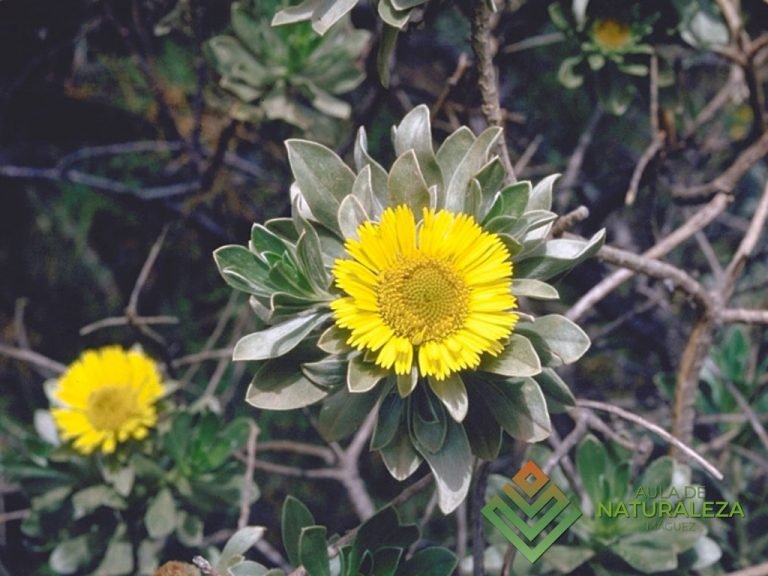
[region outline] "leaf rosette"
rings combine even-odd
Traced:
[[[464,126],[450,135],[436,151],[433,147],[428,108],[421,106],[408,113],[392,131],[396,159],[388,171],[368,154],[365,130],[359,130],[354,149],[354,170],[325,146],[304,140],[289,140],[286,144],[293,176],[291,216],[253,225],[249,247],[229,245],[213,253],[221,274],[230,286],[250,294],[250,305],[266,327],[241,339],[234,349],[233,360],[259,361],[246,401],[263,410],[291,410],[321,402],[318,423],[327,440],[337,440],[354,432],[372,410],[378,414],[370,448],[379,452],[393,478],[408,479],[425,460],[436,477],[441,510],[450,512],[466,497],[474,456],[491,460],[499,454],[503,433],[527,442],[541,441],[551,433],[550,414],[574,403],[572,394],[553,368],[579,359],[589,347],[589,338],[577,325],[558,314],[537,317],[518,308],[518,299],[556,300],[559,292],[548,282],[595,254],[604,240],[603,230],[588,240],[549,238],[556,214],[551,211],[553,175],[533,186],[529,181],[505,185],[505,173],[495,151],[502,130],[492,127],[477,136]]]

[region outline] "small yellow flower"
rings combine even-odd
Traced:
[[[71,365],[58,381],[54,396],[61,406],[50,410],[63,439],[74,440],[73,446],[78,452],[87,455],[98,449],[105,454],[114,453],[117,444],[132,438],[141,439],[147,436],[148,430],[156,424],[157,418],[155,404],[164,392],[159,371],[155,363],[140,350],[125,350],[118,346],[110,346],[95,350],[87,350]]]
[[[611,18],[604,18],[596,21],[593,28],[593,37],[595,42],[603,49],[609,51],[616,51],[626,47],[632,41],[632,32],[630,27],[624,22]]]
[[[353,259],[338,259],[333,267],[336,284],[346,295],[331,303],[337,326],[350,330],[348,345],[373,353],[375,363],[400,375],[410,374],[416,364],[420,374],[440,381],[461,370],[478,368],[483,353],[496,355],[503,350],[503,342],[510,334],[519,317],[511,311],[517,306],[511,291],[512,263],[508,252],[498,235],[484,232],[470,215],[424,209],[422,222],[417,226],[413,212],[406,205],[385,210],[379,223],[366,222],[357,229],[359,240],[347,240],[345,247]]]

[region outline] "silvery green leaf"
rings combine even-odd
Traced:
[[[528,442],[537,442],[545,439],[551,434],[551,423],[545,399],[537,383],[530,377],[512,381],[500,381],[494,380],[483,383],[483,389],[478,391],[480,396],[503,429],[512,437]]]
[[[559,239],[547,241],[528,254],[521,260],[516,262],[516,274],[521,277],[534,278],[546,281],[560,273],[571,269],[581,262],[597,253],[605,239],[605,229],[599,231],[588,240]]]
[[[473,454],[482,459],[492,461],[498,457],[503,439],[503,431],[478,394],[482,392],[482,388],[477,387],[471,377],[467,379],[469,399],[467,416],[463,422]]]
[[[229,76],[223,76],[218,84],[222,87],[221,88],[231,93],[242,102],[255,102],[262,94],[262,90],[253,87]],[[257,116],[259,118],[263,116],[260,112]]]
[[[152,500],[147,510],[144,520],[145,526],[150,537],[155,538],[162,538],[169,535],[175,529],[176,523],[176,504],[171,492],[168,488],[162,488]]]
[[[388,25],[398,29],[403,29],[407,23],[410,16],[410,10],[397,10],[392,4],[392,0],[380,0],[378,3],[378,13],[382,20]]]
[[[360,225],[370,219],[362,204],[354,194],[354,188],[353,193],[345,197],[340,204],[338,214],[338,221],[339,227],[343,236],[348,239],[358,239],[357,232]],[[370,175],[370,169],[366,170]],[[354,181],[357,183],[359,178]]]
[[[567,407],[575,406],[575,399],[570,389],[554,370],[550,368],[544,368],[540,374],[534,376],[542,391],[547,402],[547,406],[550,413],[564,413]]]
[[[648,66],[641,64],[637,64],[623,63],[619,65],[619,69],[626,74],[640,77],[644,77],[649,74],[649,70]]]
[[[317,233],[312,226],[308,226],[302,233],[297,243],[296,249],[299,262],[303,272],[315,290],[315,292],[324,293],[328,290],[330,279],[324,265],[319,238]]]
[[[116,510],[122,510],[126,508],[126,501],[119,495],[111,487],[103,485],[95,485],[78,491],[72,495],[73,519],[78,520],[93,512],[101,507],[107,507]]]
[[[593,71],[599,71],[605,65],[606,61],[604,56],[596,53],[592,53],[587,56],[587,62]]]
[[[412,475],[419,467],[423,459],[414,448],[409,435],[404,426],[400,426],[396,428],[394,438],[385,446],[379,450],[383,461],[387,469],[392,477],[399,481],[403,481]]]
[[[590,0],[573,0],[572,9],[575,21],[577,25],[577,30],[582,30],[586,21],[586,13],[588,4]]]
[[[348,119],[351,114],[351,105],[347,102],[336,97],[321,88],[312,82],[307,82],[306,87],[312,95],[312,104],[316,109],[325,114],[334,118],[341,119]]]
[[[183,545],[192,548],[197,548],[202,546],[204,526],[202,520],[197,516],[182,510],[177,513],[177,523],[175,531],[175,535]]]
[[[363,356],[359,355],[350,359],[348,364],[347,381],[347,387],[350,392],[355,393],[360,393],[367,392],[373,389],[381,380],[387,376],[388,372],[384,369],[374,364],[363,361]]]
[[[274,571],[270,570],[261,564],[248,560],[243,560],[228,568],[226,572],[227,576],[267,576]],[[276,574],[281,575],[284,573],[279,571]]]
[[[431,453],[439,452],[446,439],[448,420],[442,405],[433,395],[426,393],[422,390],[418,390],[410,396],[407,405],[407,412],[409,420],[409,428],[414,445],[418,444],[420,452],[427,451]]]
[[[224,78],[230,77],[238,82],[263,92],[265,85],[263,81],[266,75],[266,70],[238,40],[231,36],[222,35],[212,38],[206,45],[206,50],[211,56],[218,71]]]
[[[555,569],[558,574],[570,574],[590,559],[595,556],[596,552],[591,548],[585,546],[561,545],[553,545],[547,550],[546,555],[542,560],[547,566]]]
[[[380,213],[381,209],[373,191],[372,174],[370,165],[365,165],[359,172],[356,177],[352,189],[352,194],[359,202],[365,214],[372,216]]]
[[[681,36],[683,40],[695,48],[704,49],[708,49],[719,46],[726,46],[729,41],[729,35],[728,30],[721,18],[715,16],[703,10],[696,10],[685,24],[681,28]]]
[[[318,34],[322,35],[354,7],[358,0],[308,0],[297,6],[292,6],[285,8],[277,13],[272,20],[272,25],[276,26],[311,20],[313,28]]]
[[[76,573],[84,564],[86,564],[91,556],[89,541],[88,536],[80,536],[69,540],[65,540],[58,543],[51,554],[49,561],[50,566],[53,571],[58,574],[67,575]]]
[[[571,363],[580,359],[590,346],[590,340],[587,334],[576,324],[564,316],[553,314],[545,316],[538,317],[534,323],[526,325],[526,329],[534,332],[544,339],[551,352],[558,356],[565,363]]]
[[[135,574],[133,555],[133,546],[121,536],[114,537],[110,540],[109,544],[102,560],[94,573],[115,576]]]
[[[542,281],[531,279],[517,279],[513,278],[511,289],[512,294],[519,297],[527,297],[539,300],[555,300],[559,299],[559,294],[556,288]]]
[[[503,214],[511,217],[518,218],[522,216],[529,201],[532,190],[532,186],[530,181],[521,181],[506,187],[501,192],[501,197],[503,201]]]
[[[385,396],[379,408],[378,414],[374,430],[371,439],[370,446],[371,450],[379,450],[390,444],[394,439],[398,429],[401,425],[404,403],[399,394],[391,393]]]
[[[721,559],[722,555],[722,550],[716,542],[708,537],[704,536],[696,541],[693,547],[697,559],[691,567],[691,570],[699,570],[713,565]]]
[[[450,179],[446,182],[445,193],[445,209],[454,212],[463,212],[465,208],[467,189],[472,178],[488,162],[491,151],[502,135],[502,128],[492,127],[487,129],[477,137],[465,155],[458,164]]]
[[[388,181],[390,205],[394,207],[403,204],[409,206],[418,219],[421,214],[423,208],[429,208],[430,202],[428,187],[423,176],[414,150],[409,150],[395,160],[391,168]]]
[[[317,343],[318,348],[329,354],[344,354],[349,352],[353,349],[347,342],[349,335],[349,331],[332,324],[321,335]]]
[[[533,188],[530,192],[528,201],[525,212],[536,210],[550,211],[552,206],[552,189],[555,182],[559,177],[559,174],[554,174],[543,179],[538,183]]]
[[[540,373],[542,368],[540,360],[534,348],[528,339],[519,334],[513,333],[503,351],[496,358],[486,354],[478,368],[482,371],[513,377],[532,376]]]
[[[358,131],[354,148],[354,160],[358,171],[362,171],[364,167],[369,166],[371,171],[371,186],[378,210],[373,216],[377,216],[383,206],[387,205],[389,195],[387,185],[388,175],[385,169],[368,154],[367,147],[367,137],[364,128],[361,127]]]
[[[431,377],[428,378],[429,384],[435,394],[443,404],[446,409],[454,420],[458,422],[462,422],[467,414],[468,406],[468,398],[466,388],[459,374],[453,373],[441,381]]]
[[[398,391],[401,397],[404,398],[408,397],[414,390],[418,382],[418,368],[414,365],[411,372],[408,374],[403,375],[399,374],[396,377]]]
[[[476,138],[470,129],[465,126],[461,127],[448,136],[439,148],[436,154],[436,159],[441,169],[444,184],[450,182],[459,164],[467,154],[472,145],[476,140]],[[445,190],[442,190],[441,203],[438,208],[443,208],[445,203]]]
[[[264,252],[269,252],[279,254],[290,250],[288,242],[279,236],[273,231],[266,227],[259,224],[253,224],[251,231],[251,236],[249,244],[249,249],[253,252],[258,255]]]
[[[237,37],[252,53],[258,55],[264,42],[263,42],[265,27],[265,23],[255,18],[253,13],[241,2],[235,2],[231,5],[230,16],[231,26]]]
[[[319,387],[330,390],[344,384],[346,380],[347,368],[347,360],[339,356],[329,356],[316,361],[302,363],[300,367],[303,374]]]
[[[326,530],[325,526],[310,526],[302,529],[299,544],[301,564],[306,569],[307,573],[313,576],[331,576],[329,565],[329,558],[327,549]]]
[[[253,294],[264,295],[269,294],[268,283],[268,268],[266,264],[258,259],[259,258],[243,246],[229,245],[221,247],[214,251],[213,256],[220,273],[227,284],[238,290]]]
[[[242,556],[256,544],[263,536],[267,528],[260,526],[247,526],[238,530],[227,541],[222,551],[220,559],[218,563],[219,569],[221,570],[230,565],[230,560],[236,556]]]
[[[576,69],[583,61],[581,56],[575,56],[573,57],[567,57],[562,61],[558,71],[558,79],[566,88],[573,89],[580,87],[584,81],[584,76]]]
[[[318,416],[317,428],[325,440],[329,442],[341,440],[358,430],[375,405],[379,395],[379,391],[372,391],[368,393],[351,393],[345,386],[340,388],[324,400]]]
[[[531,210],[526,212],[512,223],[509,227],[503,230],[522,241],[528,239],[529,234],[533,231],[549,225],[557,219],[557,215],[552,212],[544,210]]]
[[[661,534],[657,535],[652,532],[642,532],[629,535],[612,544],[611,549],[633,568],[644,574],[669,571],[678,568],[677,552],[674,546],[670,543],[663,541],[664,535],[673,533],[671,532],[658,530]]]
[[[466,497],[470,487],[472,472],[473,458],[468,440],[463,427],[448,417],[446,437],[442,447],[437,453],[433,453],[416,443],[415,447],[428,463],[436,481],[438,492],[438,504],[443,514],[448,514],[457,508]]]
[[[391,0],[392,6],[398,10],[408,10],[420,5],[425,4],[427,0]]]
[[[505,179],[506,175],[500,160],[498,157],[493,157],[476,175],[477,182],[480,186],[482,194],[482,200],[480,208],[477,212],[477,219],[482,222],[488,214]]]
[[[356,176],[343,161],[331,150],[319,144],[305,140],[289,139],[286,143],[291,168],[302,195],[313,215],[321,224],[334,231],[339,231],[336,217],[341,200],[351,191]]]
[[[325,398],[328,393],[314,384],[302,374],[298,367],[299,363],[304,359],[302,354],[294,353],[265,362],[257,371],[246,393],[246,401],[255,407],[270,410],[290,410],[307,406]]]
[[[240,339],[235,346],[233,353],[233,360],[237,361],[246,360],[263,360],[282,356],[293,349],[317,327],[328,319],[328,314],[318,314],[300,316],[268,328],[264,330],[247,335]]]
[[[482,201],[482,190],[480,185],[476,178],[471,178],[469,182],[466,194],[464,208],[464,212],[475,217],[477,217]]]
[[[424,104],[415,108],[406,115],[398,126],[392,128],[392,136],[396,155],[401,156],[412,148],[416,155],[420,168],[428,187],[435,186],[443,188],[442,174],[436,160],[433,148],[430,118],[430,111]]]
[[[289,494],[284,501],[281,517],[281,530],[282,540],[289,562],[295,565],[299,565],[301,561],[300,554],[300,544],[301,532],[304,528],[315,525],[315,520],[311,512],[300,500]]]
[[[391,74],[390,69],[392,57],[395,49],[399,28],[384,22],[382,30],[381,41],[377,52],[376,63],[378,73],[381,84],[385,88],[389,88]]]

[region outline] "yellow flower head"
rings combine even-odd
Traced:
[[[620,50],[628,45],[632,39],[632,32],[629,26],[624,22],[611,18],[604,18],[596,21],[593,28],[593,38],[598,45],[605,50],[612,51]]]
[[[87,350],[71,365],[59,380],[53,396],[62,406],[51,410],[52,416],[64,440],[74,439],[74,448],[79,452],[87,455],[98,449],[107,454],[114,452],[117,444],[124,442],[131,438],[142,439],[148,435],[148,429],[156,425],[157,417],[154,403],[165,393],[157,366],[149,357],[139,350],[125,350],[118,346],[110,346],[95,350]]]
[[[376,364],[399,375],[409,374],[417,364],[419,374],[441,380],[461,370],[478,368],[483,353],[498,355],[519,317],[511,311],[517,306],[511,291],[512,264],[508,251],[497,235],[483,231],[470,215],[424,209],[422,222],[417,226],[413,212],[406,205],[385,210],[379,223],[366,222],[357,229],[359,240],[347,240],[345,247],[352,259],[337,259],[333,270],[337,285],[346,295],[331,303],[336,324],[351,331],[347,344],[373,353]]]

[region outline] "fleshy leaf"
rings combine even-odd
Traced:
[[[540,360],[529,340],[522,335],[513,333],[503,351],[496,357],[487,356],[480,364],[480,370],[507,376],[519,377],[526,376],[532,376],[540,373],[542,368]]]
[[[344,197],[351,192],[355,176],[349,167],[331,150],[319,144],[304,140],[290,139],[285,142],[292,171],[302,195],[313,215],[323,225],[336,232],[340,232],[337,220],[338,208]]]
[[[239,340],[235,346],[233,353],[233,360],[238,361],[244,360],[248,361],[269,359],[281,356],[292,350],[318,326],[327,320],[328,314],[312,314],[296,317],[258,332],[247,335]]]

